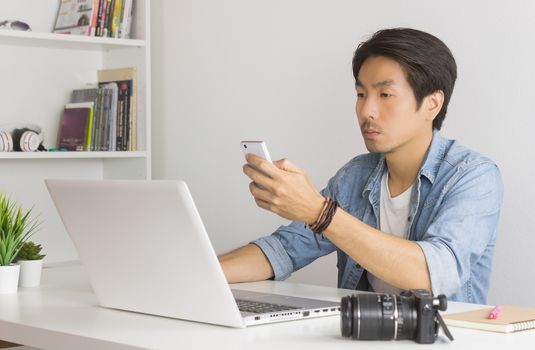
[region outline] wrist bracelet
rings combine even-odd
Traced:
[[[319,249],[321,249],[317,236],[322,234],[327,228],[330,224],[335,214],[338,205],[337,201],[327,197],[325,199],[324,205],[317,220],[313,224],[308,227],[313,231],[315,239]]]

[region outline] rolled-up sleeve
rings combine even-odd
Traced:
[[[289,226],[282,226],[270,236],[263,237],[251,242],[259,247],[263,251],[273,268],[275,280],[283,280],[287,278],[294,272],[311,263],[318,258],[333,252],[336,248],[330,241],[322,237],[318,237],[320,248],[317,245],[312,231],[301,222],[294,221]]]
[[[259,247],[263,252],[266,256],[270,263],[274,272],[274,280],[283,280],[289,277],[293,271],[293,264],[289,256],[286,252],[284,247],[276,236],[271,235],[271,236],[262,237],[256,240],[251,242]]]
[[[477,263],[485,251],[488,245],[495,241],[503,193],[503,187],[500,173],[496,165],[490,162],[485,162],[458,172],[457,176],[450,179],[448,185],[444,187],[442,202],[437,209],[437,214],[429,225],[421,240],[417,241],[425,256],[434,294],[444,294],[449,296],[458,292],[461,287],[470,279],[473,265]]]

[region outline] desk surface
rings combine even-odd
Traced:
[[[110,309],[99,307],[95,296],[88,282],[83,268],[79,266],[69,266],[44,269],[42,287],[21,289],[14,295],[0,295],[0,339],[46,349],[147,349],[185,349],[194,348],[276,350],[289,349],[332,349],[405,348],[417,346],[413,341],[354,341],[340,337],[339,317],[335,316],[256,326],[244,329],[237,329],[178,320]],[[511,334],[501,334],[457,328],[451,328],[455,341],[451,343],[442,335],[432,346],[453,349],[480,348],[484,349],[533,348],[535,341],[535,330]],[[283,294],[322,298],[337,301],[352,291],[283,282],[266,281],[233,285],[233,288],[261,291],[269,291]],[[480,307],[476,305],[452,302],[449,306],[449,312],[463,311]]]

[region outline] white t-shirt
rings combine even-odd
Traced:
[[[390,191],[388,187],[388,172],[382,177],[381,184],[380,209],[380,230],[387,233],[406,239],[409,225],[410,202],[413,185],[396,197],[390,197]],[[369,282],[374,292],[398,294],[402,290],[387,283],[368,272],[367,274]]]

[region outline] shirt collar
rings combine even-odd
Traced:
[[[418,177],[424,176],[433,184],[436,177],[440,166],[445,156],[448,143],[448,140],[443,137],[438,130],[434,129],[433,132],[433,138],[430,146],[426,154],[424,162],[418,174]],[[383,174],[386,170],[386,164],[384,154],[381,154],[376,167],[372,172],[363,190],[362,194],[364,198],[366,192],[370,192],[380,184],[379,182]]]
[[[427,153],[423,164],[420,170],[419,174],[424,176],[433,184],[435,180],[438,173],[440,167],[445,157],[447,151],[448,145],[448,140],[443,137],[442,136],[439,131],[435,129],[433,132],[433,138],[430,146]]]

